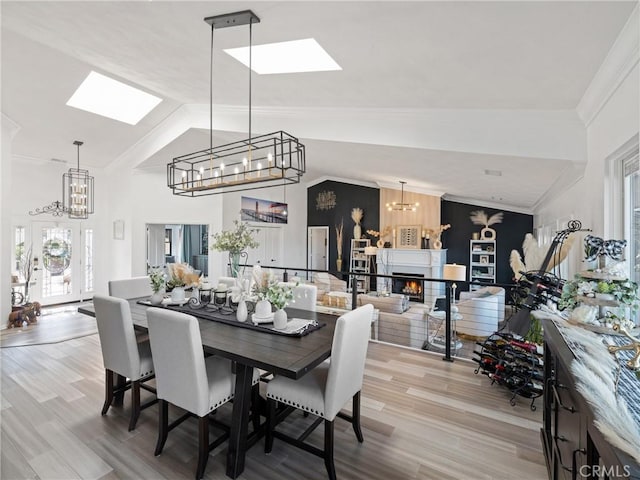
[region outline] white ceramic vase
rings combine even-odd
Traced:
[[[160,305],[162,302],[164,297],[164,293],[163,291],[159,291],[152,294],[149,300],[152,305]]]
[[[185,301],[185,291],[184,287],[174,287],[172,291],[171,292],[171,302],[174,303],[180,303]]]
[[[283,309],[279,309],[275,311],[274,315],[273,324],[275,329],[282,329],[286,328],[288,319],[286,311]]]
[[[236,314],[236,319],[240,322],[244,322],[246,321],[248,317],[248,313],[247,306],[245,300],[240,300],[237,307]]]
[[[353,238],[357,240],[359,240],[361,237],[362,233],[360,224],[355,224],[353,232]]]
[[[271,313],[271,305],[269,301],[267,300],[261,300],[256,303],[255,310],[255,317],[260,318],[264,318],[268,317]]]

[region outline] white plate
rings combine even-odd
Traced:
[[[188,302],[188,299],[186,299],[180,302],[174,302],[170,299],[172,298],[165,298],[164,300],[163,298],[162,305],[165,306],[182,306]]]
[[[258,317],[257,318],[255,314],[252,314],[252,323],[256,324],[267,323],[273,323],[274,313],[272,312],[271,314],[266,317]]]

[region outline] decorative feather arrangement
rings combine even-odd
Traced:
[[[551,244],[538,245],[538,241],[531,233],[527,233],[523,242],[522,247],[524,255],[524,262],[517,250],[512,250],[510,257],[510,265],[513,271],[516,282],[521,276],[520,272],[535,271],[540,270],[544,259]],[[565,259],[571,249],[576,237],[572,232],[552,257],[547,267],[547,271],[551,271]]]
[[[360,208],[353,208],[351,212],[351,217],[355,224],[359,224],[362,219],[363,215],[363,210]]]
[[[504,213],[500,212],[495,214],[490,217],[482,210],[481,210],[471,212],[470,217],[471,220],[474,224],[481,225],[488,227],[494,224],[502,223]]]

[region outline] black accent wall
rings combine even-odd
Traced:
[[[350,243],[353,236],[353,228],[355,224],[351,218],[351,209],[358,207],[364,211],[361,223],[363,238],[370,238],[374,245],[377,239],[366,235],[367,229],[379,230],[379,212],[380,192],[378,188],[368,187],[327,180],[311,187],[307,190],[308,200],[307,222],[308,226],[329,226],[329,269],[335,271],[337,255],[336,236],[335,226],[343,219],[344,228],[343,232],[342,271],[349,271]],[[318,195],[322,192],[332,192],[335,196],[335,205],[329,209],[322,209],[318,207]]]
[[[522,253],[522,243],[526,233],[533,233],[533,216],[509,211],[450,201],[442,200],[441,205],[441,224],[451,224],[451,228],[442,234],[443,248],[447,249],[447,262],[467,265],[467,279],[469,274],[470,241],[474,232],[479,233],[483,227],[472,223],[470,219],[471,211],[482,210],[489,216],[502,211],[504,214],[502,222],[491,226],[496,232],[496,282],[502,284],[508,284],[512,283],[513,274],[509,264],[509,257],[512,250],[518,250]]]

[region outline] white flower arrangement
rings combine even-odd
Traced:
[[[267,300],[278,309],[285,308],[293,298],[293,289],[286,285],[281,285],[273,274],[269,272],[263,272],[259,266],[255,266],[253,272],[253,284],[251,291],[258,300]]]
[[[149,275],[150,281],[153,293],[159,293],[165,286],[166,280],[164,271],[158,267],[151,269]]]

